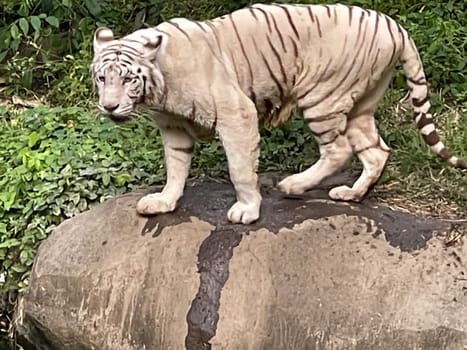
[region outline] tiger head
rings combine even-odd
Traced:
[[[163,86],[163,79],[157,67],[157,56],[161,48],[163,40],[163,34],[154,29],[141,29],[120,39],[115,39],[112,31],[104,26],[96,30],[93,43],[94,57],[91,65],[94,84],[95,84],[98,96],[98,109],[115,121],[125,121],[130,119],[135,113],[137,106],[143,104],[147,98],[152,98]]]

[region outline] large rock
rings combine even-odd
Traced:
[[[362,205],[329,202],[323,192],[315,191],[302,197],[286,198],[274,190],[265,191],[261,221],[251,226],[231,225],[226,222],[226,210],[235,199],[231,185],[218,183],[189,184],[179,209],[175,213],[148,218],[137,216],[134,207],[141,194],[135,193],[118,197],[61,224],[41,246],[32,273],[29,292],[21,302],[17,323],[23,344],[31,349],[84,349],[240,350],[385,349],[462,350],[467,344],[467,248],[461,245],[447,248],[435,234],[451,229],[448,223],[392,211],[367,199]]]

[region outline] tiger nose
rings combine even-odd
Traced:
[[[119,104],[115,104],[117,105],[105,105],[103,106],[105,110],[109,112],[110,113],[116,110],[119,106]]]

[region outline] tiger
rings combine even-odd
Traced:
[[[398,22],[381,12],[342,4],[322,4],[316,5],[271,3],[250,5],[226,15],[205,21],[198,21],[186,18],[172,18],[153,27],[140,29],[117,39],[111,29],[102,26],[95,30],[93,44],[92,75],[98,98],[98,109],[115,122],[124,122],[133,118],[142,110],[148,111],[159,129],[163,147],[167,181],[161,191],[143,196],[136,204],[137,214],[149,215],[174,211],[183,193],[189,172],[195,142],[217,138],[221,141],[227,158],[229,177],[236,193],[236,201],[227,212],[227,220],[235,224],[252,224],[260,218],[261,197],[258,174],[260,125],[275,127],[284,123],[294,115],[302,116],[318,143],[320,158],[306,170],[286,177],[277,184],[278,189],[289,195],[299,195],[316,187],[326,178],[341,170],[355,154],[363,166],[362,173],[351,187],[343,185],[332,188],[328,193],[331,200],[360,202],[380,178],[388,160],[390,149],[377,130],[374,114],[378,104],[390,84],[395,66],[400,62],[406,78],[416,126],[426,144],[451,166],[467,169],[467,163],[448,150],[440,139],[431,113],[427,82],[418,50],[408,33]]]

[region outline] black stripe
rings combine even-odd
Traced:
[[[262,52],[260,54],[271,77],[276,84],[278,88],[280,95],[280,100],[283,101],[284,96],[284,92],[279,80],[274,74],[268,62],[268,61]]]
[[[361,29],[365,14],[366,13],[362,12],[360,17],[359,22],[358,31],[357,40],[359,40],[361,33]]]
[[[207,32],[205,28],[204,28],[200,22],[196,21],[190,21],[193,23],[197,25],[202,31]]]
[[[276,49],[271,41],[270,37],[268,35],[267,40],[279,64],[280,68],[283,78],[284,82],[287,83],[287,77],[283,63],[281,57],[279,53]]]
[[[354,58],[347,71],[337,84],[331,89],[329,91],[325,96],[313,104],[306,107],[308,108],[312,107],[319,103],[333,94],[332,93],[345,82],[354,68],[355,66],[356,61],[358,58],[359,54],[357,54]],[[355,83],[359,81],[358,77],[357,80],[352,83],[352,85],[357,84]],[[357,51],[359,53],[361,52],[361,46],[360,46]],[[359,71],[362,69],[363,65],[359,65]],[[363,39],[361,45],[363,45],[364,41]],[[317,80],[320,81],[321,79]],[[358,74],[355,75],[358,76]],[[346,61],[348,60],[343,60]]]
[[[368,50],[368,53],[371,53],[371,51],[373,48],[378,30],[379,26],[379,15],[380,14],[376,13],[376,21],[374,25],[375,29],[373,35],[370,46]]]
[[[248,8],[251,14],[255,19],[256,20],[258,20],[258,18],[254,12],[254,10],[250,7]]]
[[[412,98],[412,103],[414,107],[422,107],[429,99],[428,93],[424,98],[420,100],[415,98]]]
[[[220,53],[222,53],[222,51],[219,38],[218,36],[217,29],[210,21],[206,22],[205,22],[211,29],[215,39],[219,52]]]
[[[321,137],[333,131],[336,131],[336,127],[334,126],[330,128],[320,132],[317,132],[310,128],[311,132],[312,130],[313,135],[317,137]]]
[[[298,101],[299,100],[305,97],[319,85],[321,84],[321,80],[324,75],[325,75],[331,64],[332,60],[332,57],[328,62],[325,68],[318,79],[317,80],[315,84],[310,87],[309,88],[306,92],[297,97]]]
[[[320,23],[318,16],[315,17],[315,18],[318,31],[319,36],[320,38],[322,37],[322,33]]]
[[[337,139],[337,138],[341,136],[339,133],[337,133],[334,138],[326,142],[319,142],[319,146],[324,146],[334,143]]]
[[[215,113],[214,117],[215,117],[212,127],[212,129],[214,129],[215,130],[217,126],[218,116],[218,112],[217,105],[215,99],[213,99],[214,109]]]
[[[430,134],[426,135],[422,134],[422,136],[425,141],[429,146],[433,146],[437,144],[440,140],[439,136],[436,131],[437,130],[433,130]]]
[[[145,96],[148,95],[147,90],[146,92],[147,84],[147,80],[146,76],[142,76],[143,84],[143,92],[142,101],[143,99],[142,103],[144,103]]]
[[[316,117],[304,118],[305,122],[310,123],[314,123],[332,120],[338,117],[340,115],[337,113],[332,113],[330,114],[324,115]]]
[[[438,155],[445,160],[449,160],[453,155],[452,153],[445,148],[444,148],[439,151]]]
[[[114,56],[120,57],[120,56],[124,56],[133,62],[135,60],[135,56],[137,57],[141,57],[142,55],[142,53],[135,51],[127,50],[121,51],[119,56],[118,56],[117,55],[115,51],[111,49],[105,49],[107,50],[103,52],[100,57],[103,59],[107,58],[110,56]],[[115,58],[111,59],[114,60]]]
[[[416,79],[409,77],[407,77],[405,78],[413,84],[418,85],[426,85],[427,83],[424,77],[418,78],[420,79]]]
[[[194,120],[196,117],[196,105],[194,99],[192,102],[192,108],[191,115]]]
[[[268,27],[269,32],[272,32],[272,28],[271,26],[270,19],[268,17],[267,12],[260,8],[252,8],[255,9],[261,12],[264,16],[266,20]]]
[[[432,117],[426,117],[428,116],[424,113],[419,113],[421,114],[415,114],[415,118],[419,116],[417,115],[421,115],[420,119],[419,120],[416,125],[418,129],[421,129],[427,125],[432,124],[434,124],[434,121]]]
[[[312,11],[311,7],[309,5],[307,8],[311,21],[314,23],[315,21]]]
[[[278,35],[281,42],[282,47],[284,52],[287,53],[287,51],[283,37],[280,31],[279,30],[278,25],[274,16],[271,13],[271,18],[272,18],[275,29]]]
[[[293,21],[293,19],[287,7],[281,5],[275,4],[275,6],[277,6],[284,10],[284,11],[286,15],[288,20],[291,27],[294,32],[294,33],[298,40],[299,38],[300,40],[300,36],[298,31]]]
[[[232,13],[231,15],[230,13],[229,18],[233,26],[237,39],[238,40],[243,54],[247,63],[250,77],[250,90],[252,90],[253,82],[254,82],[254,78],[252,69],[251,64],[244,46],[239,34],[238,29],[233,19]]]
[[[289,37],[290,41],[291,40],[293,46],[294,52],[294,56],[296,60],[298,57],[298,46],[295,40],[290,36]]]
[[[353,7],[354,6],[348,6],[349,12],[349,27],[350,27],[352,23]]]
[[[327,5],[323,5],[326,9],[327,14],[330,19],[331,17],[330,7]]]
[[[117,60],[124,65],[130,66],[134,65],[132,64],[134,63],[127,60],[120,58]]]
[[[257,102],[256,98],[256,94],[253,90],[253,87],[250,92],[250,97],[252,101],[255,105],[256,107]]]
[[[171,149],[175,151],[180,152],[187,154],[192,154],[194,150],[194,146],[189,146],[191,147],[170,147]]]
[[[389,65],[391,65],[393,61],[396,51],[396,44],[395,40],[394,35],[391,28],[391,21],[389,17],[385,16],[386,21],[388,30],[391,38],[392,44],[393,45],[391,57],[389,61]]]
[[[182,29],[178,23],[175,23],[169,20],[169,21],[165,22],[173,26],[177,29],[182,33],[183,33],[186,38],[191,42],[191,38],[190,37],[186,31]]]
[[[357,150],[354,149],[355,154],[360,154],[371,149],[375,148],[379,148],[379,149],[384,151],[389,152],[389,151],[383,149],[380,144],[380,140],[378,137],[378,140],[376,144],[365,147],[363,149]]]
[[[402,28],[399,23],[395,22],[402,39],[402,50],[405,46],[405,36],[403,32]]]
[[[106,51],[108,49],[112,50],[118,51],[124,52],[128,54],[134,54],[141,55],[144,53],[133,47],[130,45],[124,43],[124,41],[128,41],[126,40],[127,39],[123,40],[118,44],[113,44],[109,46],[106,47]],[[141,45],[144,45],[140,42],[135,42]]]
[[[370,71],[371,71],[371,75],[373,75],[375,70],[375,68],[378,63],[378,57],[380,53],[381,49],[380,51],[379,47],[375,56],[374,61],[371,66]]]

